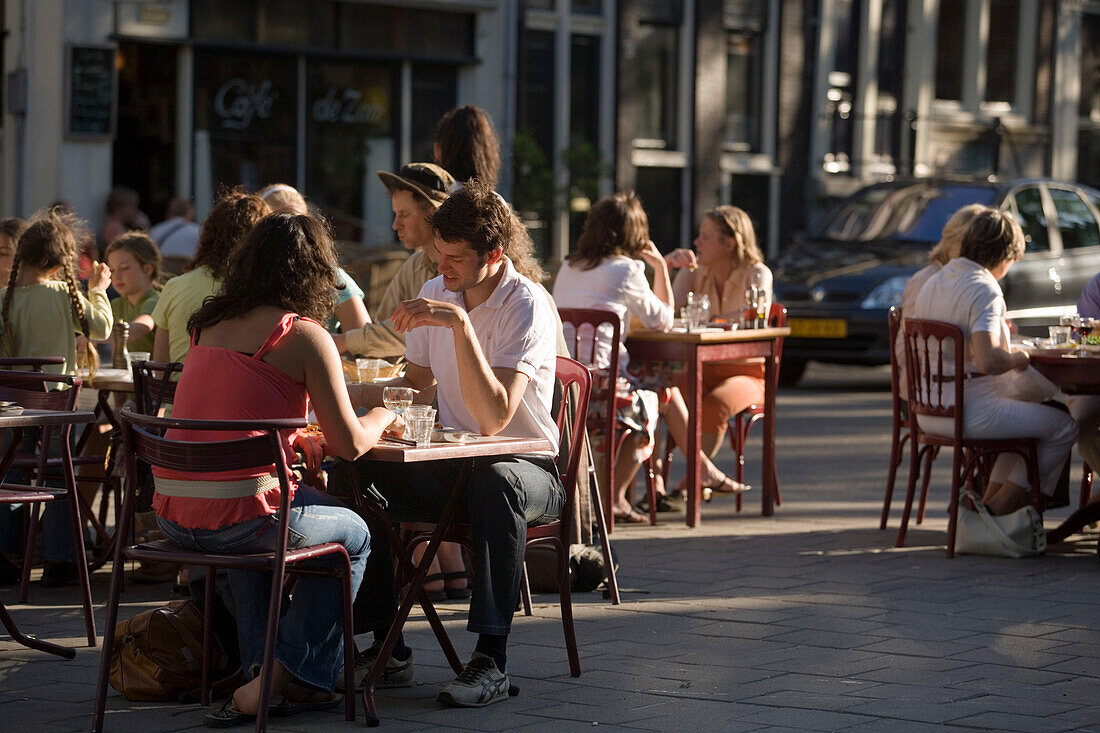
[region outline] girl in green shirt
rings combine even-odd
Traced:
[[[106,259],[111,271],[112,283],[121,296],[111,299],[111,307],[115,321],[129,322],[128,349],[132,352],[153,352],[155,326],[152,315],[160,294],[161,256],[154,241],[143,232],[130,232],[113,241],[106,249]]]

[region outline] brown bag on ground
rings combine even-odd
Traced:
[[[174,701],[182,692],[198,687],[201,683],[203,617],[199,606],[191,601],[174,601],[165,606],[143,612],[116,626],[110,666],[110,684],[129,701]],[[215,636],[214,641],[212,675],[227,665],[226,654]]]

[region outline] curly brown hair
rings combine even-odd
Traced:
[[[568,261],[582,270],[592,270],[607,256],[622,255],[637,259],[649,239],[648,219],[639,199],[633,191],[627,190],[602,199],[592,206],[587,215],[574,252],[567,257]]]
[[[190,318],[187,327],[189,332],[211,326],[224,320],[240,317],[260,306],[273,306],[322,322],[331,315],[336,305],[337,277],[337,259],[331,232],[327,224],[314,216],[282,213],[267,216],[254,227],[231,255],[221,293],[206,299],[201,307]]]
[[[13,248],[17,245],[18,240],[29,224],[23,219],[15,217],[0,218],[0,234],[10,239],[12,244]]]
[[[504,199],[494,191],[491,184],[472,179],[450,196],[427,219],[435,235],[447,242],[467,242],[483,262],[493,250],[500,249],[520,274],[536,282],[544,280],[544,272],[535,257],[533,243],[524,225]]]
[[[498,180],[501,160],[499,144],[491,118],[484,110],[472,104],[451,109],[441,117],[437,127],[436,140],[439,154],[436,162],[453,175],[456,181],[464,182],[475,178],[494,187]]]
[[[239,189],[232,189],[222,193],[202,224],[197,252],[184,270],[189,271],[206,266],[216,280],[223,280],[226,275],[227,263],[233,250],[256,224],[271,212],[267,203],[258,196],[246,193]]]

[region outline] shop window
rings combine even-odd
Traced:
[[[198,38],[221,39],[237,41],[254,41],[256,36],[257,0],[236,0],[230,3],[223,0],[191,0],[191,35]]]
[[[262,43],[274,45],[329,47],[334,46],[336,8],[334,3],[326,0],[260,0],[257,18],[257,39]]]
[[[551,11],[555,10],[556,0],[526,0],[525,7],[529,9]]]
[[[958,101],[962,101],[962,75],[966,37],[965,33],[967,8],[965,1],[941,2],[937,21],[935,83],[935,95],[937,99]]]
[[[1077,182],[1100,187],[1100,14],[1087,14],[1081,14],[1080,91],[1078,114],[1079,120]]]
[[[988,41],[986,52],[987,83],[984,99],[990,102],[1003,102],[1011,105],[1015,104],[1017,61],[1016,55],[1019,42],[1020,10],[1019,0],[990,0],[990,11]]]
[[[759,33],[732,31],[727,38],[726,110],[725,140],[727,147],[737,151],[747,152],[756,150],[759,145],[759,121],[761,101],[762,52],[763,38]]]
[[[468,61],[474,58],[474,38],[475,16],[471,13],[428,10],[421,8],[413,8],[345,3],[340,6],[339,35],[339,47],[347,49],[376,53],[400,54],[420,58],[449,59]]]
[[[454,66],[433,66],[417,65],[413,67],[412,88],[412,97],[411,148],[412,162],[431,162],[434,158],[433,151],[438,121],[448,111],[456,105],[457,87],[457,72]]]
[[[201,50],[195,51],[194,154],[196,198],[212,196],[221,185],[242,185],[251,191],[273,182],[296,183],[297,65],[293,57],[240,54]]]
[[[853,0],[836,0],[835,9],[837,24],[836,46],[832,69],[827,76],[828,89],[826,93],[826,114],[830,121],[830,140],[823,164],[827,173],[848,173],[851,169],[853,150],[855,115],[856,66],[859,56],[860,28],[858,4]]]
[[[893,165],[901,156],[901,98],[904,75],[905,24],[906,0],[883,0],[877,68],[878,72],[877,106],[876,111],[874,153],[879,162]]]
[[[601,15],[603,11],[603,0],[572,0],[571,5],[571,12],[575,14],[586,15]]]
[[[683,169],[677,168],[639,167],[636,172],[635,190],[641,200],[649,220],[650,236],[662,252],[668,252],[675,248],[690,245],[681,241],[681,223],[684,210],[681,204],[681,197]]]
[[[635,73],[637,98],[639,103],[639,117],[635,131],[636,145],[672,149],[677,147],[678,80],[679,58],[679,26],[643,22],[638,29],[636,39],[636,50],[633,62]]]
[[[174,47],[148,44],[121,43],[118,52],[119,62],[117,132],[113,146],[113,183],[130,187],[138,191],[143,209],[156,221],[162,221],[165,207],[176,190],[177,59],[178,49]]]
[[[1048,188],[1056,210],[1058,228],[1061,234],[1063,249],[1072,249],[1100,246],[1100,232],[1097,227],[1097,221],[1078,191],[1053,187]]]
[[[763,253],[767,250],[768,233],[767,225],[768,221],[770,177],[763,175],[741,175],[735,174],[730,177],[730,198],[729,203],[742,209],[748,214],[752,222],[757,244]]]
[[[376,170],[396,170],[395,109],[395,69],[392,65],[334,61],[310,61],[307,68],[306,107],[307,113],[306,136],[308,141],[305,189],[312,201],[322,209],[331,222],[338,239],[361,241],[366,229],[368,242],[381,236],[387,238],[391,214],[388,196],[375,175]]]
[[[554,201],[554,177],[552,155],[554,135],[554,32],[525,29],[521,33],[518,83],[517,130],[513,151],[514,177],[513,204],[524,217],[539,255],[545,257],[549,252],[551,214]]]
[[[640,16],[644,22],[661,23],[679,26],[682,22],[683,8],[683,0],[637,0]]]

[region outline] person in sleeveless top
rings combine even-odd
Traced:
[[[192,343],[176,392],[173,417],[193,419],[261,419],[306,417],[308,398],[332,455],[352,460],[368,452],[386,429],[401,426],[395,414],[378,407],[357,418],[345,387],[338,352],[320,322],[329,316],[335,304],[336,255],[327,225],[309,215],[273,214],[262,219],[230,257],[222,292],[206,301],[187,323]],[[155,470],[154,508],[165,536],[189,549],[218,552],[261,552],[274,550],[280,487],[272,472],[260,470],[208,474]],[[340,698],[332,692],[341,666],[343,645],[339,581],[331,577],[299,576],[289,606],[279,624],[273,691],[283,695],[287,712],[339,705]],[[256,713],[259,701],[259,682],[271,575],[252,571],[229,571],[243,667],[249,679],[208,722],[221,726]],[[370,535],[364,520],[341,502],[300,482],[292,486],[290,528],[292,547],[339,541],[351,558],[353,591],[359,587],[370,548]],[[168,438],[197,441],[240,437],[227,432],[167,431]],[[283,453],[288,464],[294,458],[294,436],[283,436]]]

